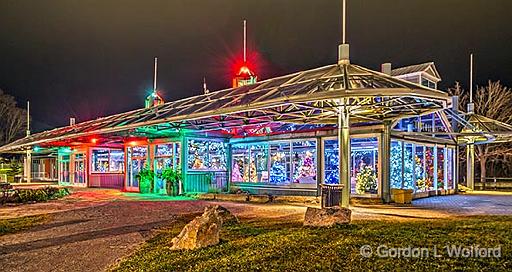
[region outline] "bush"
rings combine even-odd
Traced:
[[[46,188],[30,189],[16,189],[13,197],[10,202],[22,203],[33,202],[42,202],[54,199],[61,198],[70,194],[68,188],[44,187]]]

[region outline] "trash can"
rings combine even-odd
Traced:
[[[335,207],[340,206],[342,190],[344,186],[340,184],[321,184],[321,206],[322,208],[329,207]]]

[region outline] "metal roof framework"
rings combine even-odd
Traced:
[[[350,112],[352,125],[381,122],[387,120],[391,121],[411,116],[416,116],[445,109],[450,102],[450,98],[446,93],[406,81],[356,65],[342,63],[294,73],[258,82],[254,84],[212,92],[166,103],[159,106],[134,110],[39,133],[17,140],[0,148],[0,152],[10,152],[22,150],[38,145],[49,145],[57,141],[69,141],[97,135],[128,135],[137,128],[150,127],[160,130],[171,129],[188,129],[200,131],[230,131],[234,128],[243,127],[255,127],[268,125],[285,127],[290,124],[326,126],[335,126],[337,122],[337,112],[341,104]]]

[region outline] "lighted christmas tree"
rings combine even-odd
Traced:
[[[276,160],[272,164],[270,172],[270,183],[283,183],[287,181],[288,180],[285,167],[280,161]]]
[[[311,152],[307,151],[304,157],[299,159],[300,160],[298,164],[299,166],[295,172],[294,179],[294,183],[311,183],[315,182],[316,176],[316,170],[315,165],[313,159],[313,155]]]
[[[391,146],[390,167],[391,188],[402,188],[402,147],[401,143],[397,142],[393,142]]]
[[[235,161],[234,163],[231,178],[232,176],[232,182],[242,182],[243,180],[243,178],[240,172],[240,167],[239,163]]]
[[[404,179],[403,188],[406,189],[413,189],[414,185],[414,176],[413,178],[414,170],[414,161],[412,152],[412,148],[407,148],[407,145],[404,150]]]
[[[243,180],[246,182],[257,182],[257,174],[255,164],[252,160],[251,163],[244,168],[250,167],[248,168],[250,169],[244,169],[244,176]],[[250,176],[249,174],[250,172]]]
[[[356,193],[358,194],[362,194],[369,193],[373,194],[377,193],[377,179],[376,174],[372,167],[365,165],[363,165],[359,170],[356,177],[357,182],[356,183]]]
[[[412,151],[412,148],[403,147],[402,143],[397,142],[392,144],[391,151],[390,163],[391,169],[391,182],[392,188],[413,188],[413,181],[414,163]],[[402,166],[403,168],[403,177],[402,174]],[[402,159],[402,155],[404,156]]]
[[[431,148],[427,147],[425,152],[426,170],[426,179],[425,181],[426,185],[424,186],[429,189],[433,187],[434,171],[434,158],[432,153],[433,149],[434,148]]]
[[[426,179],[424,176],[423,162],[421,158],[417,155],[415,155],[415,159],[416,169],[415,167],[416,184],[417,191],[425,191],[428,189]]]
[[[442,151],[440,152],[438,152],[438,156],[437,160],[438,164],[437,179],[437,188],[440,189],[444,189],[444,164],[444,152]],[[440,150],[439,148],[438,151]]]
[[[338,184],[339,182],[339,173],[338,169],[339,163],[339,158],[337,153],[335,152],[330,152],[332,153],[328,153],[325,162],[326,160],[326,164],[325,168],[329,171],[326,171],[325,183],[328,184]]]

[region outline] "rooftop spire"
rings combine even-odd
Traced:
[[[349,62],[349,46],[346,42],[346,0],[342,0],[342,44],[339,45],[338,50],[338,63],[341,64],[348,64]]]
[[[470,113],[474,113],[473,93],[473,53],[471,53],[470,56],[470,80],[469,85],[470,85],[469,89],[470,95],[469,102],[467,106],[467,112]]]
[[[157,88],[157,57],[155,57],[154,60],[154,78],[153,91],[156,92]]]
[[[247,36],[246,31],[247,27],[246,26],[246,21],[244,18],[243,23],[243,60],[245,64],[247,60],[246,53],[246,49],[247,45],[246,40]]]

